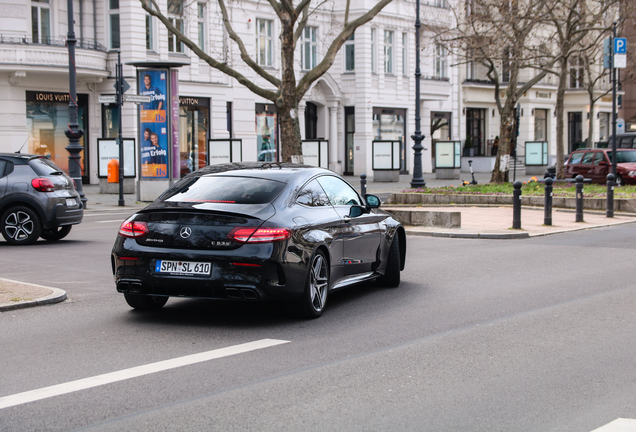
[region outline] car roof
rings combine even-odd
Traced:
[[[34,158],[44,157],[45,156],[28,154],[18,153],[0,153],[0,158],[7,159],[19,165],[27,165],[28,161]]]
[[[293,177],[308,177],[322,173],[333,173],[325,169],[307,165],[292,163],[262,162],[236,162],[223,164],[211,165],[202,168],[188,175],[187,178],[206,176],[226,176],[249,177],[267,179],[282,182],[287,182]]]

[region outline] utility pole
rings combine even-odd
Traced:
[[[416,52],[415,87],[416,91],[415,124],[415,128],[414,135],[411,136],[415,143],[413,147],[414,153],[414,158],[413,177],[411,183],[411,188],[424,188],[426,185],[422,171],[422,149],[423,151],[422,141],[425,137],[421,134],[420,99],[420,79],[421,75],[420,66],[420,29],[421,25],[420,20],[420,0],[416,0],[416,20],[415,24]]]
[[[125,206],[124,193],[124,148],[122,136],[122,113],[124,90],[123,68],[121,62],[121,54],[118,50],[118,62],[116,66],[116,90],[118,114],[118,138],[117,140],[119,148],[119,195],[118,206]]]

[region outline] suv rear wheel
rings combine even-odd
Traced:
[[[15,206],[5,212],[0,220],[0,226],[2,230],[2,234],[6,241],[12,244],[19,245],[34,244],[40,236],[42,228],[38,215],[30,208],[22,206]]]

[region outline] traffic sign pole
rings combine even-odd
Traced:
[[[118,206],[125,206],[124,196],[123,191],[124,193],[124,149],[122,135],[122,112],[124,87],[123,70],[121,62],[121,54],[118,50],[118,62],[116,66],[116,89],[117,95],[118,117],[119,121],[118,134],[119,156],[119,195]]]
[[[617,88],[616,83],[616,70],[614,57],[616,48],[615,43],[616,39],[616,22],[613,23],[613,31],[610,44],[611,56],[612,94],[612,172],[615,178],[617,178],[617,165],[616,143],[617,139],[616,135],[617,119],[617,96],[616,92]],[[624,44],[622,48],[626,48]]]

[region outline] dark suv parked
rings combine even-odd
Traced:
[[[73,225],[81,223],[83,216],[83,208],[73,180],[45,156],[11,153],[0,153],[0,229],[5,240],[12,244],[31,244],[36,242],[39,237],[52,242],[67,236]]]

